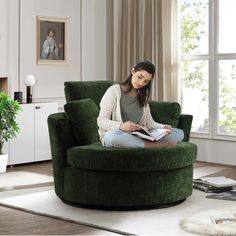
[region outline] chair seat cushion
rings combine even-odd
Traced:
[[[197,146],[194,144],[185,142],[181,142],[174,147],[150,148],[142,148],[142,150],[139,148],[110,148],[104,147],[99,143],[89,144],[91,145],[73,147],[67,151],[67,160],[70,166],[79,169],[95,170],[108,171],[120,171],[124,172],[128,171],[137,172],[175,169],[185,167],[191,165],[196,160],[197,150]]]

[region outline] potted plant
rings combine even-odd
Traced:
[[[20,104],[16,101],[12,99],[7,95],[3,92],[0,92],[0,172],[5,172],[7,164],[8,156],[7,154],[3,154],[3,146],[4,142],[6,142],[10,139],[16,136],[16,135],[19,131],[19,127],[17,123],[16,122],[16,116],[18,112],[21,108],[20,109]]]

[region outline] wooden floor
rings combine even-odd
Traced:
[[[83,225],[78,224],[52,218],[38,215],[6,207],[0,206],[0,235],[118,235],[118,234]],[[25,171],[30,170],[30,172],[52,176],[52,165],[50,160],[46,162],[42,162],[30,164],[19,165],[7,168],[7,172],[21,171]],[[8,186],[12,189],[20,189],[20,187]],[[45,186],[45,184],[37,184],[37,187]],[[29,185],[30,189],[33,186]]]
[[[118,235],[112,232],[106,231],[100,229],[78,224],[52,218],[38,215],[6,207],[0,206],[0,235]],[[15,166],[7,169],[7,172],[18,171],[26,171],[30,169],[31,172],[52,176],[52,168],[51,161],[46,162],[28,164]],[[224,176],[236,179],[236,166],[225,166],[227,169],[223,172],[216,173],[214,176]],[[204,166],[217,167],[221,167],[225,165],[205,163],[201,162],[197,162],[194,166],[196,168]],[[14,190],[14,186],[12,186]]]

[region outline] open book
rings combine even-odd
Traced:
[[[236,201],[236,190],[232,190],[228,191],[220,193],[208,195],[207,194],[206,198],[217,199],[227,200]],[[236,223],[236,218],[234,219],[235,221]]]
[[[154,129],[151,131],[148,130],[143,127],[141,129],[137,131],[131,132],[131,134],[139,136],[140,138],[152,141],[156,141],[160,139],[166,135],[168,134],[168,130],[166,129],[161,129],[163,128],[158,129]]]
[[[203,177],[198,179],[194,179],[193,182],[194,183],[198,183],[208,185],[215,187],[221,188],[224,187],[231,187],[236,186],[236,180],[224,177],[225,176],[220,176],[222,177]]]
[[[233,187],[232,186],[220,187],[215,187],[211,185],[204,183],[193,183],[193,188],[199,190],[203,191],[207,193],[219,193],[231,190],[233,190]]]

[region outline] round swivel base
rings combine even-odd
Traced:
[[[107,206],[95,205],[81,204],[77,203],[73,203],[66,201],[62,200],[62,202],[66,204],[71,206],[84,208],[93,209],[103,210],[120,211],[128,211],[145,210],[156,209],[172,207],[180,204],[186,200],[186,198],[183,199],[172,203],[165,204],[161,204],[142,206]]]

